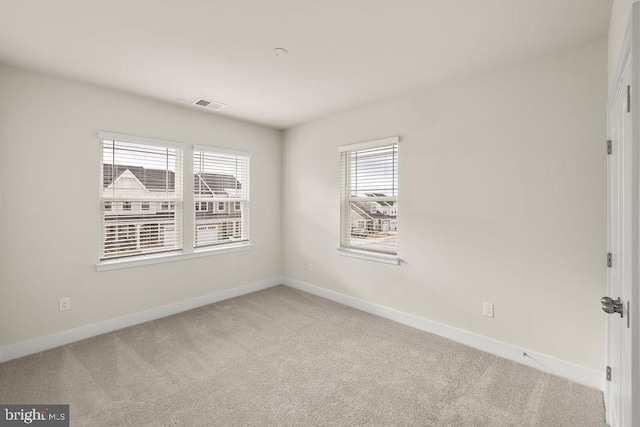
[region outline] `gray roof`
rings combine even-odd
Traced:
[[[202,173],[196,173],[194,176],[194,190],[196,195],[204,196],[217,195],[226,195],[225,189],[241,189],[241,184],[234,176],[222,174]]]
[[[387,197],[385,194],[381,193],[365,193],[366,196],[371,197]],[[383,206],[392,206],[396,203],[394,202],[393,202],[380,201],[376,202]]]
[[[171,190],[175,190],[175,172],[163,170],[146,168],[139,166],[135,166],[103,164],[103,187],[106,188],[123,173],[128,169],[138,179],[147,190],[155,191]],[[241,184],[234,176],[230,175],[207,173],[194,173],[194,187],[196,195],[226,195],[225,189],[241,189]]]
[[[397,217],[396,215],[387,215],[383,213],[375,211],[374,213],[370,212],[370,207],[369,202],[351,202],[351,210],[353,211],[362,217],[372,219],[393,219]],[[379,201],[375,203],[380,203]]]
[[[128,170],[149,190],[175,190],[175,177],[174,172],[170,171],[154,169],[150,169],[138,166],[117,165],[109,164],[103,164],[103,187],[106,188],[123,173]]]

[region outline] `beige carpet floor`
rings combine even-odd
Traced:
[[[604,426],[604,406],[601,392],[465,346],[434,335],[383,319],[284,286],[280,286],[0,364],[0,403],[58,403],[71,405],[71,426],[345,426],[371,425],[380,426]]]

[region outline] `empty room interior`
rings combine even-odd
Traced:
[[[640,179],[640,63],[640,4],[629,0],[380,0],[162,1],[0,0],[0,425],[147,426],[318,426],[640,426],[640,324],[638,310]]]

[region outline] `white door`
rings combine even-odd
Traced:
[[[628,304],[631,298],[631,288],[635,279],[633,269],[633,261],[634,245],[637,245],[637,238],[634,234],[635,227],[633,223],[635,212],[632,204],[637,203],[638,197],[634,192],[638,187],[634,181],[633,168],[637,168],[637,164],[634,160],[634,152],[637,148],[632,146],[632,117],[628,108],[629,98],[628,93],[631,82],[631,68],[628,59],[617,92],[609,108],[608,115],[611,152],[608,156],[607,176],[608,184],[607,245],[608,246],[607,295],[602,301],[603,309],[610,312],[607,316],[607,363],[610,370],[610,378],[606,383],[605,389],[607,405],[607,422],[613,427],[630,427],[632,414],[631,397],[631,325],[629,321]]]

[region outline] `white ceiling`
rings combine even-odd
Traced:
[[[455,78],[471,75],[562,50],[606,36],[611,8],[611,0],[189,0],[0,0],[0,62],[32,68],[175,102],[201,97],[229,104],[219,113],[279,128],[288,128],[334,112],[422,86],[433,86]],[[277,58],[270,52],[277,47],[289,49],[289,55]]]

